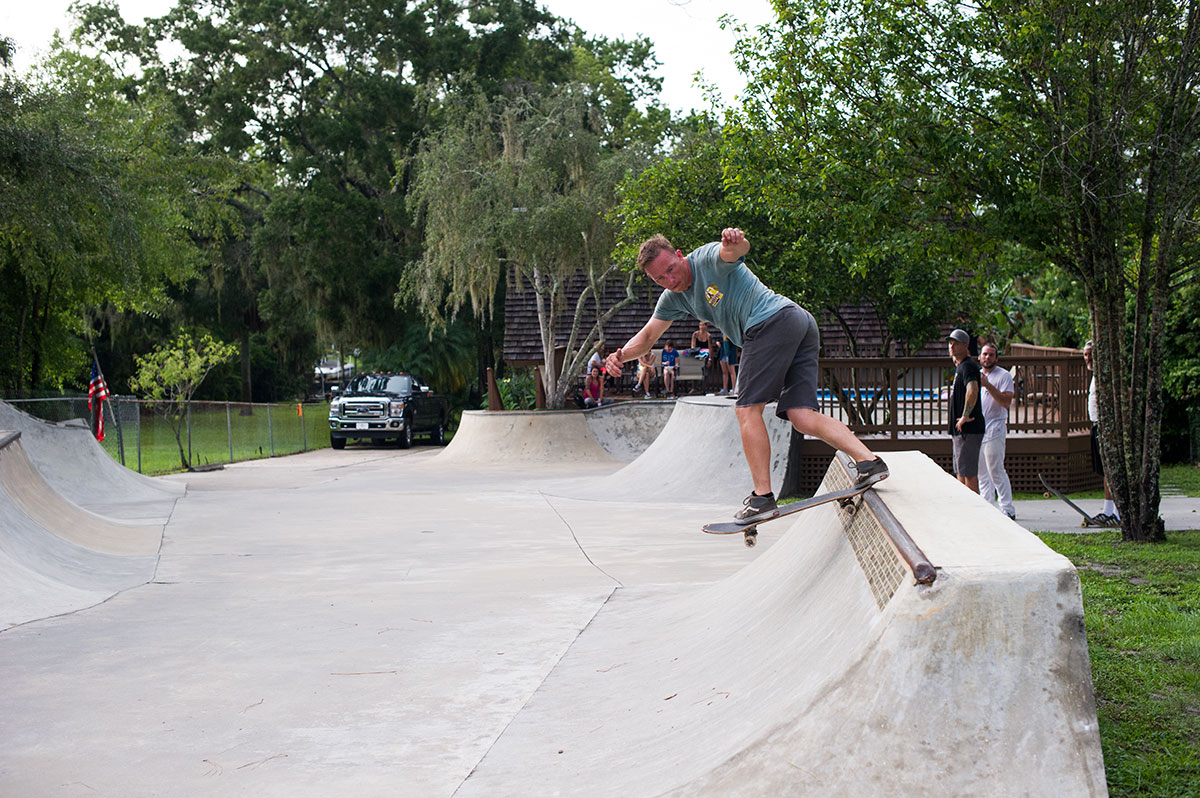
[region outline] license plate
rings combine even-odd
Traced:
[[[355,428],[359,430],[364,430],[369,428],[369,424],[366,422],[356,422]]]

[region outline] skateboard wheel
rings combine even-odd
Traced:
[[[755,547],[757,543],[757,533],[755,530],[750,532],[746,532],[744,538],[744,543],[746,547],[751,548]]]

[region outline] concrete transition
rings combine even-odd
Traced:
[[[515,464],[531,467],[561,463],[604,463],[632,461],[651,445],[672,412],[673,403],[646,400],[642,402],[623,402],[595,409],[550,411],[466,411],[452,440],[438,460],[446,464],[511,466]]]
[[[33,417],[0,400],[0,429],[22,432],[22,445],[30,459],[56,491],[77,505],[114,517],[165,522],[175,502],[185,491],[182,485],[146,477],[120,465],[97,443],[87,428],[79,422],[53,424]]]
[[[678,399],[674,411],[658,436],[642,455],[621,470],[585,489],[586,493],[599,497],[621,497],[629,501],[678,502],[690,500],[731,504],[736,509],[752,489],[732,400],[726,397],[704,396]],[[786,470],[791,428],[789,423],[776,417],[773,402],[763,410],[772,447],[771,471],[773,490],[780,491]]]
[[[935,788],[956,795],[1097,796],[1106,791],[1077,574],[1069,562],[964,489],[923,454],[903,451],[888,458],[894,474],[876,490],[885,507],[938,568],[932,585],[917,585],[876,513],[864,506],[852,515],[832,504],[802,514],[768,553],[730,578],[696,590],[622,589],[604,606],[456,794],[460,796],[592,795],[918,795]],[[849,485],[849,478],[835,462],[822,489]]]
[[[163,524],[129,524],[92,513],[68,501],[45,480],[26,455],[18,432],[0,432],[0,629],[80,609],[102,602],[117,592],[152,580],[163,530]]]

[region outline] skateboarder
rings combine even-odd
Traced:
[[[801,433],[811,435],[848,454],[856,461],[856,483],[887,474],[887,467],[841,421],[819,413],[817,395],[819,329],[811,313],[767,288],[743,262],[751,244],[739,228],[725,228],[720,241],[703,245],[686,256],[660,234],[642,243],[636,263],[663,290],[651,318],[640,331],[607,358],[608,372],[619,377],[622,364],[650,350],[673,322],[691,317],[717,325],[734,344],[742,347],[736,413],[754,489],[734,519],[744,523],[771,517],[779,512],[770,481],[770,442],[763,414],[766,403],[778,400],[776,415],[787,420]]]

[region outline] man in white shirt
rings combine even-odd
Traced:
[[[1010,518],[1015,519],[1010,480],[1004,468],[1008,411],[1014,395],[1014,381],[1010,373],[997,365],[998,353],[995,345],[985,344],[980,353],[982,399],[981,406],[986,425],[980,451],[979,490],[981,495]]]
[[[1099,417],[1096,376],[1095,376],[1092,352],[1094,343],[1090,339],[1084,344],[1083,357],[1088,370],[1093,373],[1089,385],[1087,405],[1089,421],[1091,422],[1091,431],[1090,435],[1093,469],[1095,473],[1102,476],[1105,496],[1105,503],[1102,512],[1093,517],[1106,526],[1119,527],[1119,513],[1115,505],[1103,468],[1099,446],[1099,434],[1098,429]]]

